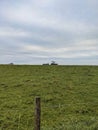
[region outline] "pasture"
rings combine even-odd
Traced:
[[[34,109],[35,105],[34,101],[36,96],[40,96],[41,100],[41,130],[98,130],[98,66],[51,66],[31,65],[0,65],[0,130],[33,130],[34,128]]]

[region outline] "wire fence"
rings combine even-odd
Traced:
[[[74,123],[78,120],[77,118],[78,115],[76,114],[81,114],[85,116],[89,113],[93,113],[94,120],[91,122],[93,122],[97,120],[97,116],[91,108],[90,110],[90,106],[95,105],[93,106],[98,106],[98,102],[97,102],[93,104],[93,102],[83,103],[79,103],[81,102],[75,103],[73,102],[64,104],[62,103],[53,104],[43,103],[42,101],[40,108],[41,114],[39,118],[41,118],[41,130],[57,130],[64,129],[68,127],[69,127],[68,122],[69,120],[73,126],[73,121]],[[31,128],[35,130],[34,128],[35,126],[35,111],[36,105],[35,107],[33,103],[33,107],[28,105],[28,107],[12,108],[8,108],[8,110],[5,109],[7,108],[1,108],[0,111],[1,111],[0,116],[3,118],[0,118],[0,130],[17,130],[22,130],[23,128],[27,130],[30,130]],[[69,113],[72,112],[73,110],[73,113],[76,117],[72,117],[71,113],[70,115]],[[56,120],[59,123],[57,124],[56,125]],[[7,129],[7,124],[9,128]],[[68,111],[70,112],[68,113],[67,113]],[[60,117],[61,119],[58,118]],[[78,125],[74,126],[75,127]],[[40,129],[35,129],[38,130]],[[67,123],[67,127],[66,125]],[[67,111],[66,110],[67,108]],[[70,119],[67,119],[68,118]]]

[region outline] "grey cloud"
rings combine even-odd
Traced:
[[[75,0],[76,1],[68,0],[56,0],[40,1],[30,0],[27,2],[26,0],[16,1],[18,2],[11,0],[9,2],[5,0],[5,2],[0,2],[1,7],[0,18],[0,51],[1,59],[0,63],[4,62],[2,61],[2,57],[4,56],[7,63],[9,61],[7,59],[12,60],[15,58],[17,63],[34,63],[34,62],[38,63],[45,60],[43,59],[45,59],[49,60],[54,59],[58,60],[62,62],[62,59],[70,59],[70,62],[66,62],[69,63],[81,63],[81,61],[88,63],[95,62],[97,65],[97,61],[92,59],[95,59],[98,55],[98,19],[97,17],[98,13],[97,8],[98,2],[95,0],[89,0],[91,1],[86,0],[81,1]],[[27,50],[23,48],[27,46],[31,46],[31,50],[27,49]],[[37,59],[32,62],[30,60],[30,57]],[[79,58],[80,60],[77,59]],[[72,60],[75,59],[74,61]]]

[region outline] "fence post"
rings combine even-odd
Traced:
[[[36,97],[35,102],[35,129],[33,130],[40,130],[40,121],[41,123],[40,119],[41,111],[40,101],[40,97]]]

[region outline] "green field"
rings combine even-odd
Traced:
[[[35,101],[35,97],[40,96],[41,100],[41,130],[98,130],[98,66],[33,66],[5,65],[0,65],[0,130],[33,130],[34,128],[34,119]]]

